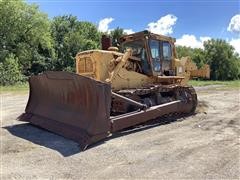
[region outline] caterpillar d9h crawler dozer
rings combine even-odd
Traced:
[[[36,76],[32,76],[29,80],[30,88],[30,94],[27,106],[24,114],[20,116],[20,120],[26,121],[56,133],[77,141],[83,149],[91,144],[107,137],[113,133],[132,126],[166,115],[177,114],[186,114],[193,113],[197,105],[197,96],[193,88],[182,83],[184,80],[184,74],[180,70],[178,60],[176,60],[175,39],[173,38],[154,34],[147,31],[124,36],[120,40],[120,52],[115,51],[97,50],[91,50],[78,53],[76,57],[76,74],[65,72],[56,72],[50,71]]]

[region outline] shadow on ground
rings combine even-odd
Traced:
[[[87,147],[89,148],[86,149],[90,149],[102,144],[109,140],[123,136],[124,136],[135,133],[145,130],[155,127],[163,125],[169,124],[176,121],[180,121],[184,120],[183,116],[179,116],[177,117],[162,117],[157,119],[151,120],[145,123],[132,127],[127,128],[122,130],[123,131],[116,132],[109,137],[105,139],[104,140],[93,144]]]
[[[35,126],[30,124],[31,123],[26,123],[22,124],[18,124],[18,125],[3,127],[6,129],[13,135],[24,139],[30,141],[35,144],[49,148],[53,150],[57,151],[65,157],[67,157],[73,155],[82,151],[79,145],[75,142],[58,135],[52,133],[44,129]],[[165,118],[159,118],[145,123],[138,126],[131,127],[123,130],[119,132],[115,133],[111,136],[101,141],[89,146],[87,149],[88,150],[102,144],[111,139],[123,136],[134,133],[154,127],[166,124],[168,124],[177,120],[183,120],[183,118],[172,117],[169,117]]]
[[[35,144],[49,148],[53,150],[57,151],[65,157],[73,155],[77,153],[81,152],[81,150],[78,144],[73,141],[67,139],[58,135],[52,133],[48,131],[35,126],[30,124],[31,123],[23,123],[25,124],[20,124],[12,126],[4,127],[6,129],[13,135],[24,139],[30,141]]]

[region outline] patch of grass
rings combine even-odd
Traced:
[[[220,81],[204,80],[205,81],[201,80],[191,80],[187,83],[190,85],[195,86],[201,86],[216,85],[221,85],[232,88],[239,88],[240,86],[240,80],[228,81]]]
[[[0,86],[0,92],[17,92],[22,91],[20,92],[27,91],[29,88],[28,82],[23,82],[25,83],[22,83],[14,85],[4,86]]]

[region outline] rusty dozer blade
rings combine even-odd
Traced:
[[[28,103],[24,113],[18,118],[23,121],[26,121],[66,137],[74,140],[79,143],[82,149],[85,149],[88,145],[98,141],[108,136],[111,127],[109,119],[110,117],[111,95],[111,88],[110,84],[99,82],[90,78],[67,72],[55,72],[49,71],[37,76],[33,76],[29,79],[30,91]]]

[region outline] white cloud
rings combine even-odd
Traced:
[[[204,43],[206,41],[211,40],[211,37],[205,36],[203,37],[201,37],[199,38],[202,43]]]
[[[178,45],[194,48],[202,48],[203,50],[203,45],[204,41],[210,40],[211,38],[206,36],[204,37],[200,37],[198,40],[194,35],[184,34],[182,37],[176,40],[176,45]]]
[[[240,54],[240,38],[236,39],[233,39],[228,42],[234,47],[236,52],[239,54]]]
[[[133,34],[135,32],[131,29],[124,29],[123,32],[127,34]]]
[[[107,18],[105,18],[99,21],[98,30],[102,32],[109,32],[110,30],[109,29],[109,25],[114,19],[111,17]]]
[[[240,34],[240,14],[236,14],[238,15],[233,16],[230,21],[229,25],[227,29],[228,31],[238,33]]]
[[[166,35],[172,34],[173,30],[172,28],[175,24],[177,20],[177,17],[171,14],[168,14],[168,15],[161,17],[158,21],[154,22],[150,22],[147,29],[152,32],[157,34],[161,34]]]

